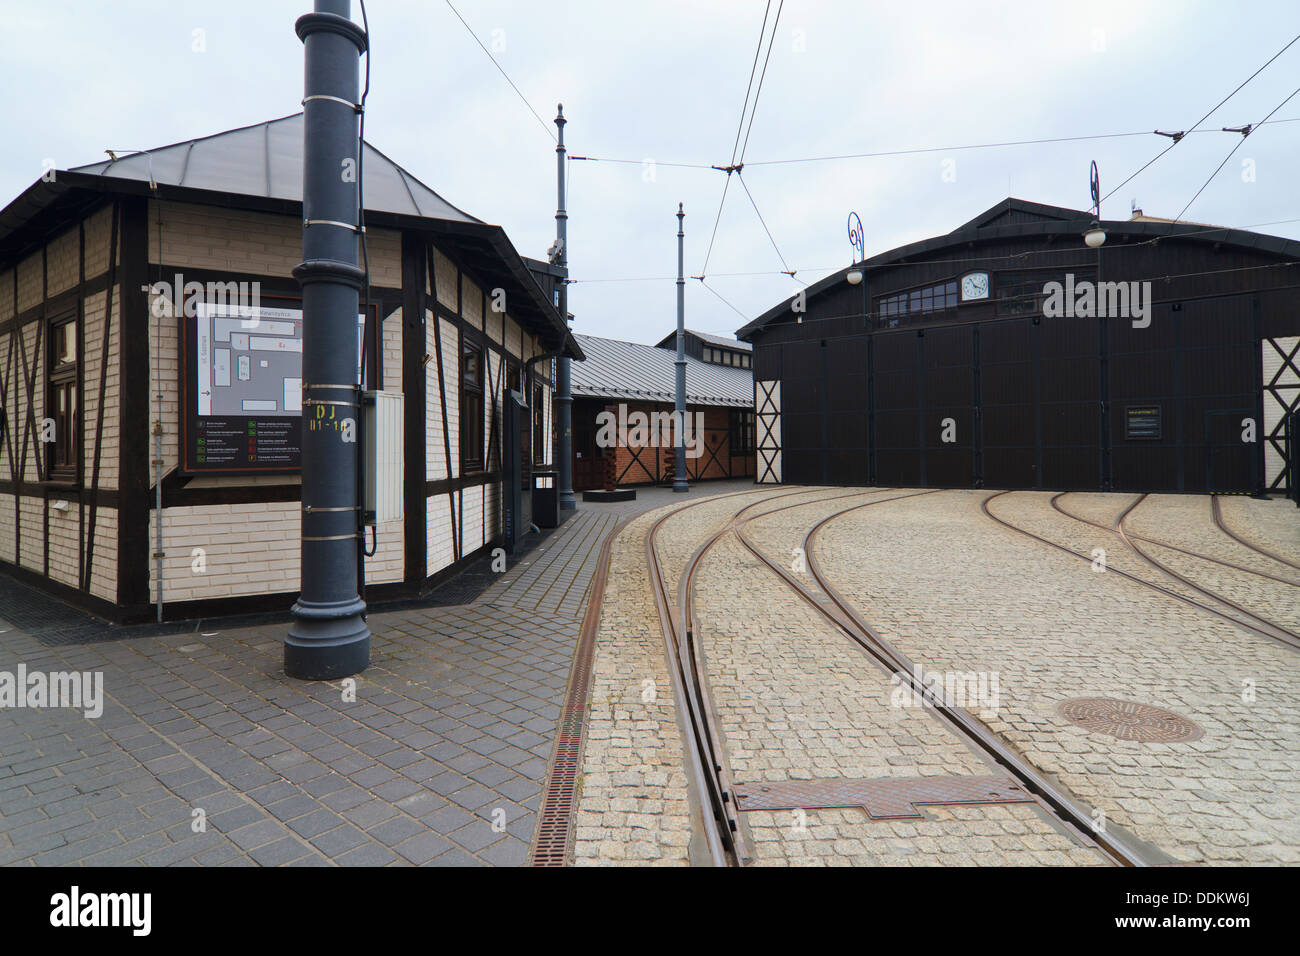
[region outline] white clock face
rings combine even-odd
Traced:
[[[989,296],[989,277],[987,273],[970,273],[962,279],[962,301],[985,299]]]

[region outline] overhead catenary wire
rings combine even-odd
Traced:
[[[1200,187],[1175,218],[1180,219],[1227,163],[1252,132],[1254,126],[1247,126],[1238,130],[1232,130],[1240,133],[1241,137],[1220,163]],[[1297,88],[1272,110],[1265,118],[1264,122],[1298,94],[1300,94],[1300,88]]]
[[[796,270],[791,270],[779,248],[758,206],[741,173],[737,171],[737,176],[766,234],[783,266],[783,272],[792,278],[796,277]]]
[[[536,119],[553,142],[558,142],[554,133],[506,72],[499,62],[482,42],[450,0],[445,0],[446,4],[505,79],[520,99]]]
[[[1201,124],[1276,60],[1300,39],[1299,33],[1282,48],[1207,112],[1188,130],[1173,134],[1159,134],[1172,136],[1170,144],[1150,160],[1102,197],[1103,201],[1131,181],[1170,151],[1190,132],[1213,132],[1197,130]]]
[[[784,4],[784,0],[780,0],[777,13],[769,40],[767,53],[764,59],[763,71],[760,75],[758,88],[755,93],[753,105],[750,112],[749,124],[745,135],[745,139],[739,155],[739,165],[743,167],[745,154],[752,130],[758,104],[770,59],[775,38]]]
[[[969,265],[973,263],[991,263],[1016,260],[1036,256],[1079,253],[1077,249],[1062,246],[1056,249],[1039,249],[999,256],[972,256],[947,260],[923,259],[911,262],[899,262],[883,263],[875,267],[892,269],[912,266],[955,265]],[[1161,242],[1211,233],[1232,230],[1247,230],[1269,226],[1300,223],[1300,218],[1289,218],[1234,227],[1226,226],[1205,226],[1201,228],[1143,239],[1124,244],[1130,246],[1156,245]],[[603,277],[569,280],[573,283],[605,283],[675,281],[675,276],[654,276]],[[714,273],[708,278],[748,278],[791,274],[784,270],[761,270],[755,271],[724,273]],[[831,273],[844,269],[842,265],[821,267],[804,267],[794,271]]]
[[[1135,131],[1038,138],[943,146],[914,147],[868,152],[814,156],[746,162],[746,167],[756,167],[825,162],[844,160],[885,158],[921,154],[955,152],[1125,138],[1171,135],[1155,130]],[[590,155],[570,155],[570,161],[598,162],[619,165],[644,165],[648,160]],[[702,162],[666,161],[654,159],[655,166],[709,170],[726,169],[716,165]],[[1190,129],[1180,135],[1221,133],[1222,130]],[[1268,125],[1300,122],[1300,116],[1268,121]],[[1256,127],[1267,124],[1257,122]]]
[[[731,173],[736,170],[737,146],[740,141],[740,131],[745,125],[746,112],[750,109],[750,93],[759,55],[762,50],[763,41],[766,35],[766,26],[768,14],[770,10],[770,0],[768,0],[766,7],[754,58],[738,125],[737,133],[730,162],[727,167],[711,167],[722,169],[727,174],[703,264],[700,271],[702,275],[707,274],[707,269],[715,242],[731,178]],[[784,0],[782,0],[778,10],[777,21],[774,21],[772,36],[774,41],[776,28]],[[756,107],[762,84],[760,79],[759,89],[754,95],[754,107]],[[771,43],[769,43],[768,57],[770,57]],[[766,59],[764,65],[764,75],[766,71]],[[748,133],[745,138],[747,146]],[[743,167],[743,150],[741,163]]]
[[[748,321],[749,317],[743,312],[714,289],[705,281],[705,277],[701,275],[692,277],[701,283],[701,285],[745,320]]]

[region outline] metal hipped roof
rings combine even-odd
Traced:
[[[301,201],[304,133],[304,115],[300,112],[285,117],[196,139],[73,168],[69,172],[105,176],[274,199]],[[462,222],[482,222],[449,203],[368,143],[364,144],[363,185],[366,210]]]
[[[40,179],[0,211],[0,260],[20,255],[100,203],[108,192],[293,215],[301,215],[303,120],[302,112],[270,121],[75,168]],[[367,225],[426,232],[453,244],[461,260],[491,287],[505,288],[515,318],[540,337],[546,350],[564,349],[564,354],[579,360],[583,357],[564,319],[500,226],[486,223],[456,208],[367,142],[363,175]]]
[[[576,397],[608,398],[628,401],[673,402],[675,397],[675,353],[659,347],[579,334],[575,336],[586,356],[585,361],[572,365],[572,394]],[[753,402],[752,374],[750,370],[711,364],[686,356],[686,400],[688,404],[752,408]]]

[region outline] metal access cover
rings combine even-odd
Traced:
[[[919,805],[982,805],[1033,802],[1033,798],[1012,779],[1002,776],[935,776],[931,777],[895,777],[864,779],[825,779],[737,784],[734,788],[738,809],[743,811],[813,809],[861,807],[874,819],[923,819]]]
[[[1102,733],[1119,739],[1137,742],[1173,743],[1196,740],[1203,736],[1204,730],[1186,717],[1151,705],[1109,698],[1076,698],[1064,701],[1058,707],[1058,712],[1069,721],[1092,732]]]

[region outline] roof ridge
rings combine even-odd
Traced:
[[[67,172],[75,172],[106,163],[106,169],[116,163],[137,156],[154,154],[165,150],[193,144],[228,134],[265,127],[291,119],[303,114],[302,109],[293,113],[273,119],[232,128],[203,136],[189,138],[161,146],[129,152],[116,159],[100,160],[68,168]]]

